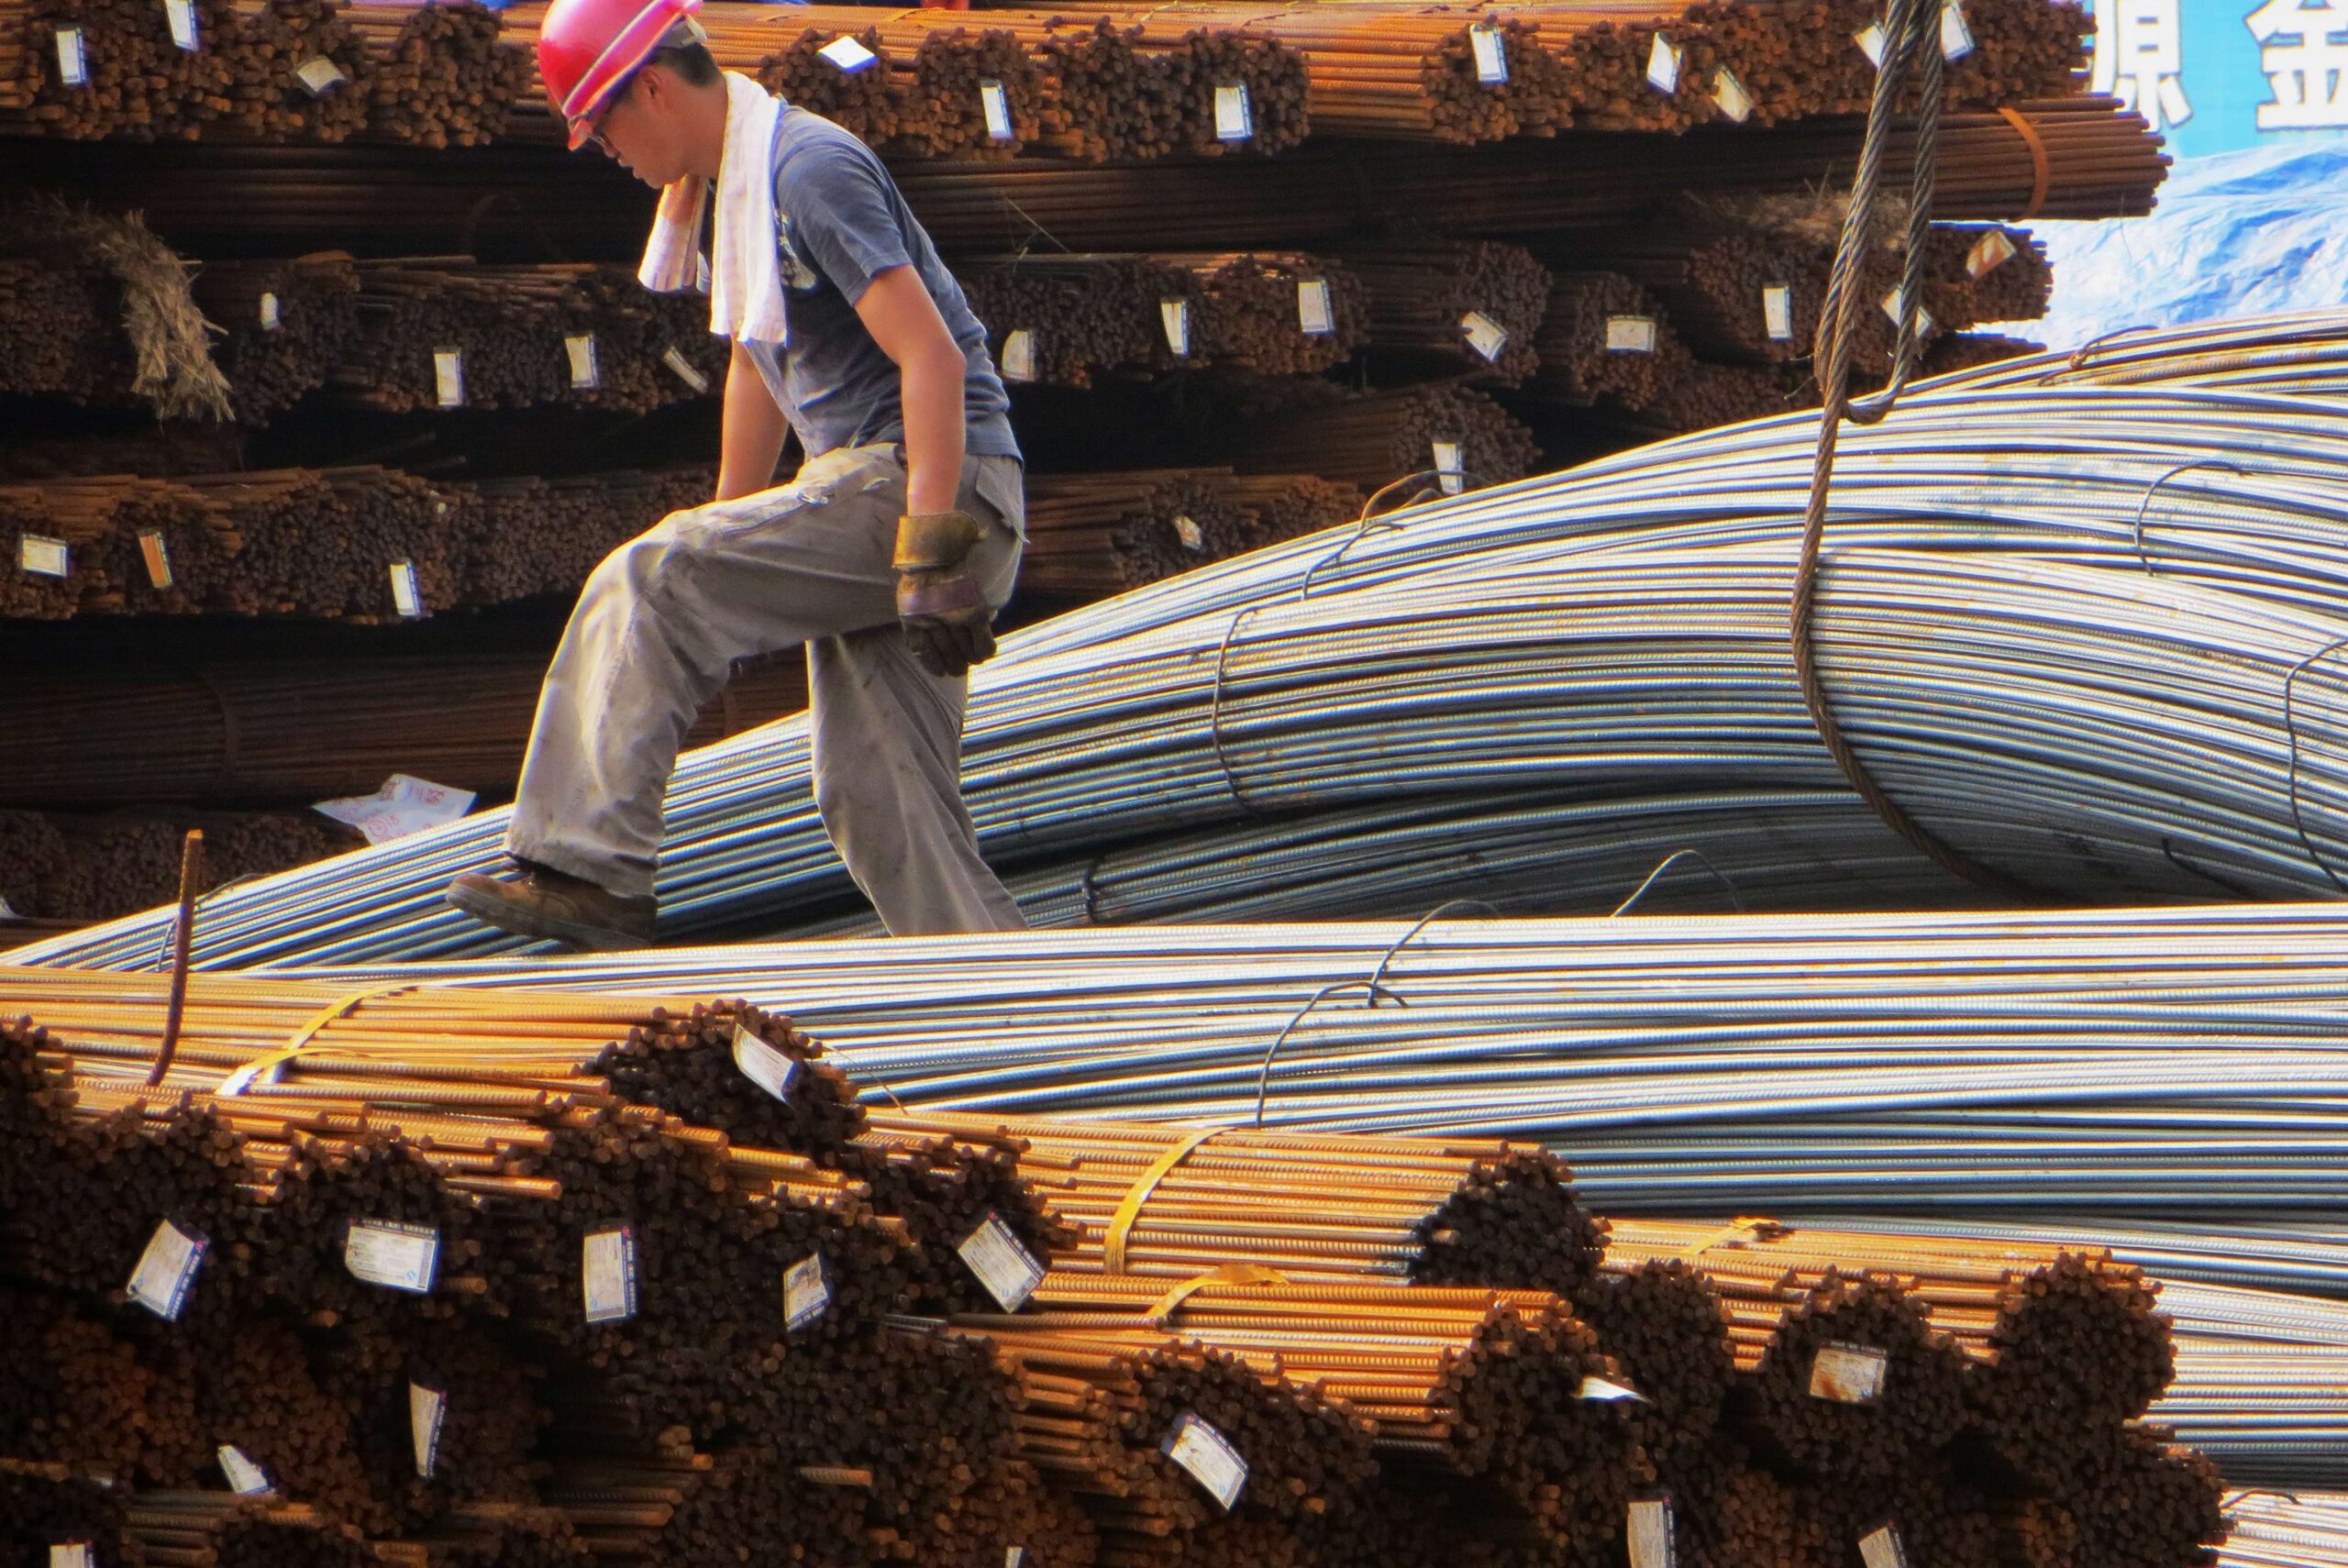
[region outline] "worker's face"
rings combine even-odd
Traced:
[[[638,179],[659,189],[686,175],[684,125],[678,112],[681,102],[677,83],[663,66],[655,65],[638,72],[620,91],[605,111],[592,138],[593,144],[621,163]]]

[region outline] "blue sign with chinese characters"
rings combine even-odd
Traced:
[[[2091,83],[2094,90],[2116,95],[2142,112],[2167,138],[2174,154],[2189,157],[2348,130],[2348,0],[2089,0],[2098,25]]]

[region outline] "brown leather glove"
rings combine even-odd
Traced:
[[[941,678],[959,677],[994,653],[996,645],[991,627],[993,613],[968,564],[969,556],[987,526],[959,510],[900,516],[892,563],[897,573],[896,606],[911,649],[925,669]]]

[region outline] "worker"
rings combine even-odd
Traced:
[[[648,944],[656,931],[655,874],[666,787],[686,730],[741,657],[806,645],[814,795],[832,844],[893,934],[1021,928],[1018,908],[981,858],[958,779],[967,669],[994,651],[991,620],[1011,592],[1024,536],[1024,470],[982,327],[878,157],[847,131],[716,65],[694,16],[701,0],[551,0],[538,28],[537,65],[576,149],[591,142],[663,193],[642,275],[653,288],[690,288],[705,264],[714,332],[731,340],[714,502],[675,513],[609,555],[584,585],[543,686],[505,844],[517,873],[458,877],[446,892],[451,905],[510,932],[605,951]],[[773,484],[788,424],[806,458],[791,483]]]

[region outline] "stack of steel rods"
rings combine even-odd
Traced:
[[[0,810],[17,862],[11,868],[8,905],[19,917],[87,923],[170,901],[177,896],[183,833],[200,826],[206,835],[206,872],[212,886],[273,873],[346,851],[360,842],[356,834],[323,816],[261,812],[208,813],[197,818],[182,813],[138,812],[83,817]]]
[[[52,261],[0,258],[0,392],[60,397],[94,407],[132,404],[133,356],[121,326],[121,286],[94,265],[59,266]]]
[[[1306,475],[1237,476],[1224,469],[1191,469],[1031,477],[1028,482],[1028,543],[1022,560],[1021,583],[1024,591],[1058,598],[1091,600],[1146,584],[1203,564],[1354,519],[1361,509],[1362,494],[1351,487]]]
[[[228,382],[236,417],[241,425],[259,425],[327,382],[357,331],[360,315],[357,271],[345,258],[327,257],[283,262],[205,264],[193,282],[194,299],[221,333],[213,355]]]
[[[2296,1488],[2288,1492],[2253,1490],[2232,1496],[2227,1506],[2232,1533],[2217,1556],[2221,1568],[2336,1568],[2348,1562],[2348,1492]]]
[[[674,512],[705,503],[713,493],[714,471],[705,464],[692,464],[645,472],[625,470],[548,480],[534,478],[481,480],[460,487],[472,500],[464,513],[456,590],[460,602],[483,606],[538,595],[573,592],[610,552]]]
[[[1475,244],[1426,243],[1345,249],[1337,258],[1368,294],[1368,342],[1381,353],[1431,360],[1453,370],[1484,370],[1504,384],[1516,384],[1532,373],[1539,359],[1536,345],[1549,307],[1551,276],[1529,252],[1517,246],[1487,242]]]
[[[1533,348],[1538,368],[1532,389],[1578,407],[1594,406],[1634,414],[1651,407],[1667,389],[1685,380],[1689,358],[1661,304],[1634,280],[1617,272],[1564,271],[1555,278]]]
[[[9,765],[0,770],[0,800],[17,807],[65,800],[92,808],[145,803],[305,805],[317,800],[371,792],[394,771],[493,797],[511,794],[548,662],[543,654],[341,657],[330,661],[95,667],[69,671],[17,669],[0,684],[0,724],[12,742]],[[805,707],[804,667],[795,654],[747,669],[706,709],[688,735],[689,744],[708,744]]]
[[[708,393],[726,368],[724,344],[711,337],[697,296],[650,294],[618,270],[583,265],[483,266],[466,256],[362,263],[358,268],[360,327],[330,379],[339,396],[359,405],[393,412],[420,409],[496,408],[572,402],[638,411]]]
[[[1533,436],[1487,396],[1464,385],[1436,384],[1364,395],[1265,422],[1245,434],[1233,458],[1243,471],[1275,472],[1301,469],[1372,493],[1413,474],[1426,475],[1423,492],[1446,494],[1519,479],[1535,468],[1540,453]]]
[[[526,39],[504,34],[499,15],[471,1],[370,0],[347,7],[342,17],[365,39],[376,68],[365,83],[371,98],[370,135],[434,149],[480,145],[504,134],[508,116],[537,80]]]

